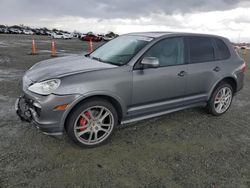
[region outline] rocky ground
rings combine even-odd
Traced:
[[[224,115],[220,117],[213,117],[200,108],[191,109],[170,114],[157,118],[140,122],[124,127],[120,127],[108,144],[94,149],[83,149],[76,146],[65,135],[61,139],[44,135],[31,125],[20,121],[14,111],[14,102],[21,93],[20,88],[20,83],[23,73],[36,62],[50,58],[51,38],[35,36],[40,55],[30,56],[31,48],[31,37],[22,35],[0,35],[0,159],[0,187],[136,187],[218,187],[225,187],[230,188],[241,187],[246,188],[250,187],[250,68],[249,63],[245,81],[245,88],[235,97],[231,109]],[[63,56],[82,53],[88,49],[88,43],[73,38],[73,40],[56,40],[58,55]]]

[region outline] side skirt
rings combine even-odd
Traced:
[[[190,108],[202,106],[206,106],[207,103],[205,102],[199,102],[201,103],[197,103],[188,105],[181,107],[176,108],[168,110],[155,113],[147,115],[141,116],[134,118],[130,118],[132,119],[125,120],[121,122],[121,125],[135,122],[147,119],[156,117],[160,116],[174,112]]]

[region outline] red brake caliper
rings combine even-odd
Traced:
[[[86,127],[88,120],[83,117],[81,117],[80,122],[79,122],[81,127],[83,127],[79,130],[81,131],[83,131],[88,127]],[[90,113],[88,112],[86,112],[84,113],[87,118],[89,119],[90,117]]]

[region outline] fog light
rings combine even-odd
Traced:
[[[54,107],[54,110],[58,110],[62,111],[67,109],[68,105],[69,104],[64,104],[62,105],[61,105]]]

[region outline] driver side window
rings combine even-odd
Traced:
[[[143,57],[153,57],[158,58],[160,65],[160,67],[170,66],[175,65],[179,65],[184,64],[184,42],[183,38],[169,38],[160,41],[150,48]]]

